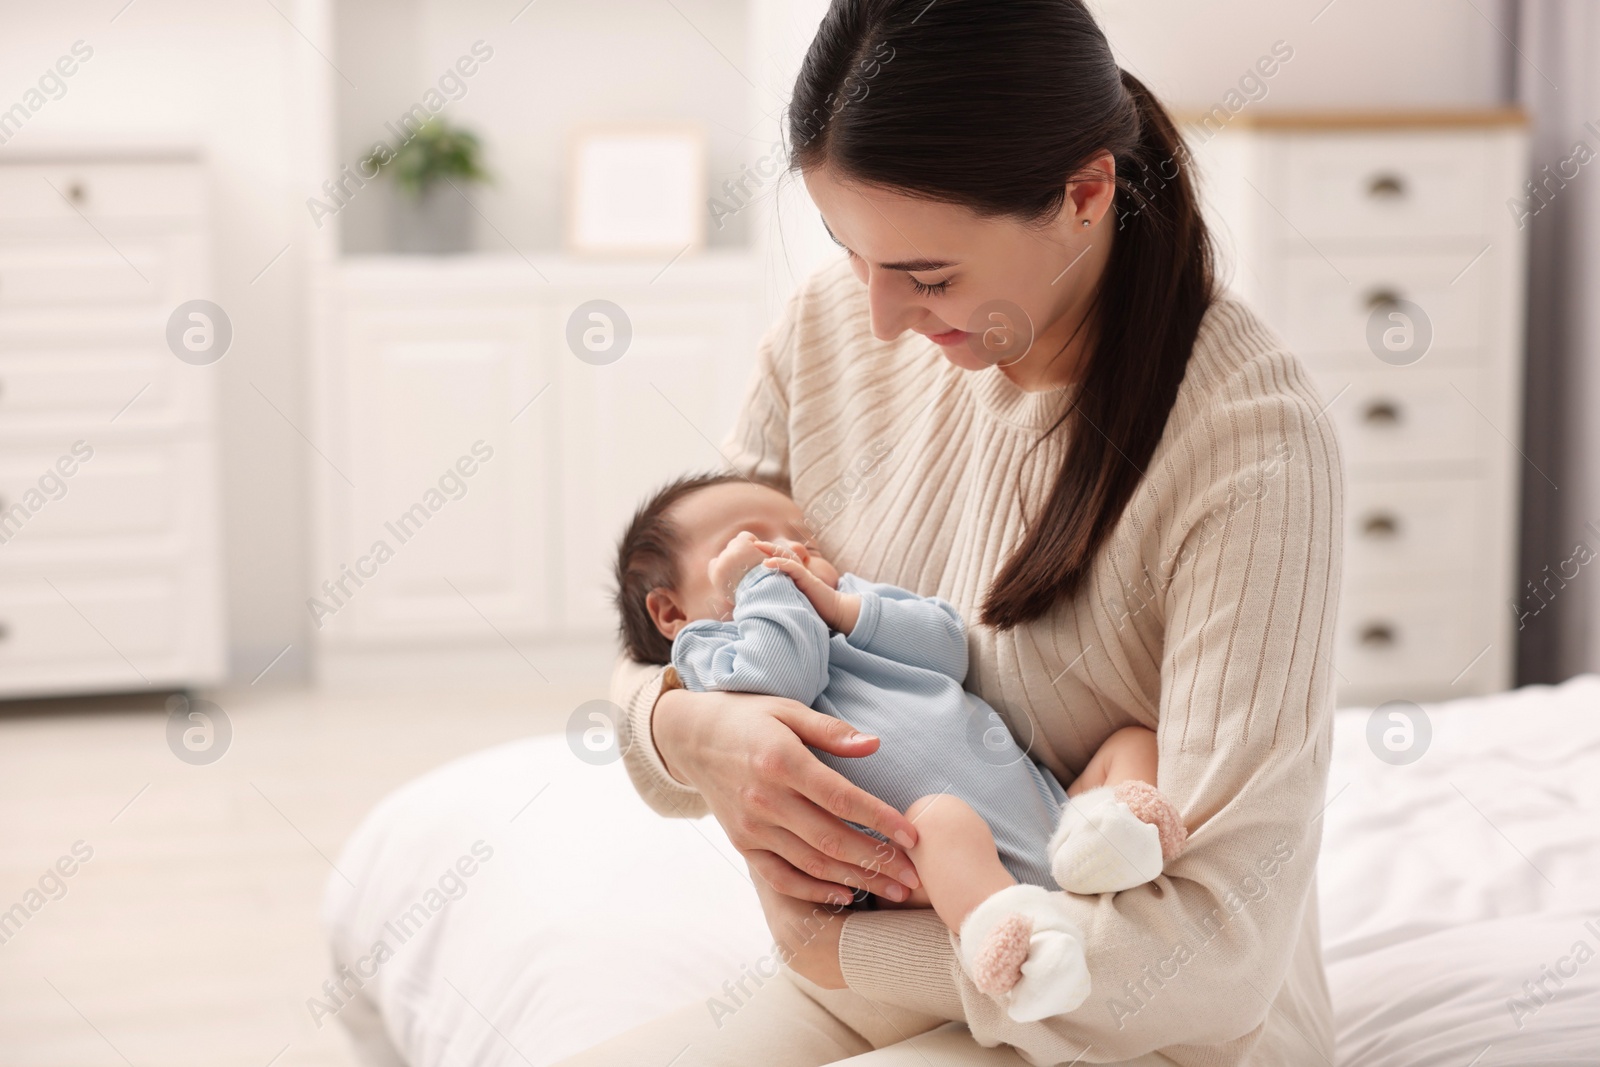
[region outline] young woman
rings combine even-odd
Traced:
[[[834,0],[803,64],[788,117],[792,159],[844,255],[804,284],[762,344],[754,382],[727,453],[735,469],[788,483],[822,551],[852,572],[952,601],[972,623],[969,688],[998,710],[1033,756],[1067,782],[1111,732],[1137,723],[1159,734],[1159,786],[1184,815],[1191,844],[1156,882],[1117,894],[1068,897],[1086,941],[1093,993],[1075,1012],[1018,1025],[963,975],[950,932],[927,910],[846,910],[829,903],[854,886],[898,902],[917,881],[912,864],[847,822],[914,844],[916,825],[825,767],[806,746],[849,757],[872,753],[879,741],[791,701],[746,694],[663,692],[659,669],[620,665],[614,695],[629,711],[627,766],[646,801],[667,816],[715,815],[746,859],[788,968],[754,988],[732,1016],[714,1017],[699,1003],[585,1053],[572,1063],[792,1067],[990,1063],[1265,1064],[1332,1062],[1331,1014],[1320,963],[1314,884],[1332,705],[1330,654],[1339,580],[1342,483],[1338,451],[1306,372],[1249,310],[1214,290],[1210,245],[1185,154],[1168,114],[1140,82],[1120,69],[1081,0]]]

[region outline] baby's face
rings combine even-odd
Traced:
[[[729,618],[732,606],[725,592],[714,588],[708,570],[711,563],[738,533],[746,531],[786,549],[831,588],[838,585],[839,571],[814,548],[800,509],[788,496],[764,486],[741,481],[709,486],[679,501],[671,511],[671,519],[679,530],[684,543],[679,562],[679,589],[672,591],[683,621],[674,627],[658,616],[658,625],[669,638],[691,620]]]

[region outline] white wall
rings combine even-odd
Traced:
[[[466,83],[466,93],[445,106],[444,117],[483,135],[493,182],[471,194],[483,217],[474,217],[475,247],[490,251],[542,252],[561,248],[568,139],[572,132],[594,124],[643,123],[688,124],[704,129],[708,139],[709,172],[714,186],[766,151],[752,138],[748,104],[757,65],[747,58],[747,15],[744,0],[611,0],[583,3],[536,3],[511,22],[523,0],[340,0],[339,65],[360,90],[340,80],[335,84],[341,100],[340,159],[350,162],[363,156],[396,115],[406,110],[479,39],[494,53]],[[361,193],[344,215],[346,251],[384,250],[388,189],[382,186]],[[712,247],[747,244],[747,216],[735,215],[721,228],[708,225],[707,240]],[[774,111],[784,102],[778,93],[763,88],[760,95]]]
[[[96,55],[2,152],[64,138],[184,136],[204,144],[212,165],[216,226],[213,294],[235,322],[235,345],[217,368],[221,377],[228,610],[235,673],[247,681],[287,643],[294,646],[270,677],[293,676],[306,640],[307,468],[316,459],[293,425],[305,427],[304,264],[312,234],[298,160],[311,133],[300,124],[306,73],[323,62],[284,17],[302,9],[289,3],[217,3],[212,0],[140,0],[118,13],[125,0],[35,5],[6,0],[0,46],[0,99],[12,100],[78,38],[92,43]],[[497,139],[490,157],[503,179],[480,203],[512,240],[534,249],[557,245],[564,132],[578,120],[677,118],[700,109],[711,135],[714,180],[765,150],[759,139],[739,139],[754,121],[750,90],[739,73],[749,37],[739,0],[674,0],[695,26],[655,0],[536,3],[511,25],[518,4],[487,0],[426,3],[417,36],[407,34],[403,14],[419,1],[355,0],[390,38],[368,70],[347,72],[365,91],[347,99],[346,123],[383,111],[419,72],[425,82],[477,36],[496,41],[497,55],[460,105],[460,115]],[[1297,56],[1272,83],[1269,106],[1441,106],[1493,104],[1501,93],[1503,43],[1477,10],[1498,18],[1498,6],[1454,0],[1338,0],[1312,24],[1323,0],[1098,0],[1110,34],[1124,61],[1175,103],[1207,107],[1279,38],[1292,42]],[[784,87],[763,86],[756,95],[775,108]],[[616,31],[596,49],[583,34]],[[255,276],[287,244],[290,249],[259,279]]]
[[[1510,92],[1503,58],[1509,46],[1490,19],[1508,22],[1497,0],[1163,0],[1089,0],[1123,64],[1171,104],[1204,109],[1217,102],[1276,40],[1286,41],[1295,56],[1271,82],[1262,107],[1291,109],[1478,106],[1499,104]]]

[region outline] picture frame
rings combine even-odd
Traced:
[[[704,128],[688,125],[608,125],[575,130],[569,143],[566,243],[569,252],[586,255],[622,257],[681,253],[703,249],[706,238],[707,137]]]

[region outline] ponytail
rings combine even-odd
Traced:
[[[982,622],[1004,630],[1037,619],[1081,588],[1097,550],[1109,536],[1132,497],[1162,435],[1204,315],[1214,296],[1213,254],[1184,146],[1173,122],[1161,104],[1137,78],[1123,70],[1119,80],[1136,108],[1139,130],[1134,150],[1116,159],[1116,234],[1095,301],[1095,337],[1074,407],[1061,418],[1071,424],[1069,453],[1041,512],[1030,520],[1026,535],[995,578],[982,608]]]
[[[1202,319],[1215,295],[1213,254],[1183,142],[1165,108],[1137,78],[1117,67],[1107,41],[1081,0],[833,0],[801,68],[789,113],[791,160],[802,170],[825,163],[856,180],[966,207],[981,215],[1041,222],[1062,211],[1067,183],[1103,150],[1115,158],[1115,234],[1094,302],[1090,348],[1074,404],[1048,432],[1070,434],[1066,458],[1044,503],[988,591],[980,615],[984,623],[1004,630],[1038,619],[1080,590],[1094,559],[1131,500],[1165,427]]]

